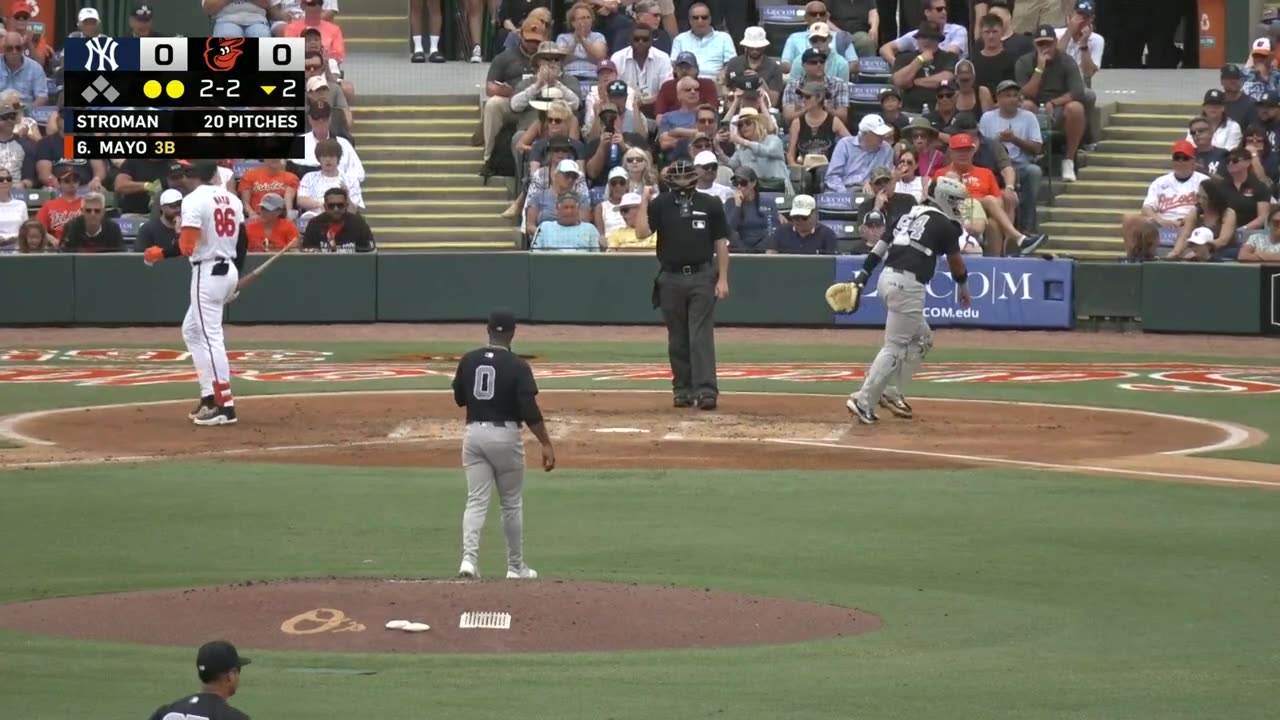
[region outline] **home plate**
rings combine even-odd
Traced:
[[[591,431],[601,433],[648,433],[650,430],[637,428],[615,427],[611,428],[596,428]]]

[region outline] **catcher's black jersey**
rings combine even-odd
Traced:
[[[150,720],[250,720],[248,715],[230,706],[221,696],[210,693],[197,693],[188,695],[158,709],[150,716]]]
[[[892,230],[885,266],[911,273],[922,283],[928,283],[935,273],[939,257],[960,252],[959,240],[962,230],[960,224],[937,210],[926,206],[917,206],[900,218]]]
[[[488,346],[469,352],[460,359],[452,386],[457,406],[466,408],[466,422],[521,422],[534,425],[542,419],[533,400],[538,391],[530,366],[524,359],[504,347]]]

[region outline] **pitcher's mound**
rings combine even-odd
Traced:
[[[879,628],[880,618],[861,610],[796,600],[685,588],[545,580],[519,581],[484,581],[377,579],[332,579],[248,583],[180,591],[151,591],[62,598],[0,606],[0,628],[90,640],[196,646],[212,637],[223,637],[243,647],[287,650],[387,653],[563,652],[716,647],[788,643],[854,635]],[[460,628],[461,615],[472,612],[509,613],[510,629]],[[384,628],[391,619],[427,623],[431,630],[414,634]]]

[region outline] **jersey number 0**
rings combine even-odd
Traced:
[[[214,209],[213,215],[214,223],[214,229],[219,238],[229,239],[235,237],[237,229],[236,214],[234,209],[229,207],[220,207]]]
[[[495,394],[496,376],[496,371],[494,367],[489,365],[481,365],[476,368],[473,390],[474,397],[479,400],[492,400]]]

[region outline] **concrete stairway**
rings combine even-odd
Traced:
[[[409,47],[408,3],[404,0],[349,0],[340,4],[342,11],[339,16],[339,22],[343,29],[347,52],[382,52],[408,55]]]
[[[1058,193],[1054,207],[1040,207],[1040,228],[1052,238],[1041,249],[1057,254],[1080,258],[1114,259],[1124,254],[1119,222],[1124,212],[1138,212],[1152,179],[1169,171],[1172,142],[1186,135],[1187,122],[1200,111],[1196,105],[1121,102],[1114,113],[1104,122],[1103,138],[1095,152],[1088,153],[1088,167],[1077,170],[1078,182],[1069,184],[1054,183]]]
[[[499,216],[508,204],[506,185],[496,178],[486,187],[478,175],[483,151],[469,142],[479,118],[474,96],[426,96],[415,98],[361,98],[354,108],[356,145],[367,174],[362,188],[367,208],[366,217],[381,247],[389,249],[472,248],[514,248],[518,233],[512,222]]]
[[[1082,259],[1114,259],[1124,254],[1124,242],[1120,236],[1120,218],[1141,208],[1150,182],[1170,170],[1169,157],[1174,141],[1187,135],[1187,123],[1200,112],[1197,105],[1157,104],[1150,102],[1121,102],[1107,120],[1097,150],[1088,153],[1088,167],[1076,170],[1079,181],[1068,184],[1056,182],[1052,189],[1060,193],[1052,207],[1039,209],[1042,231],[1050,234],[1050,241],[1044,243],[1043,250]]]

